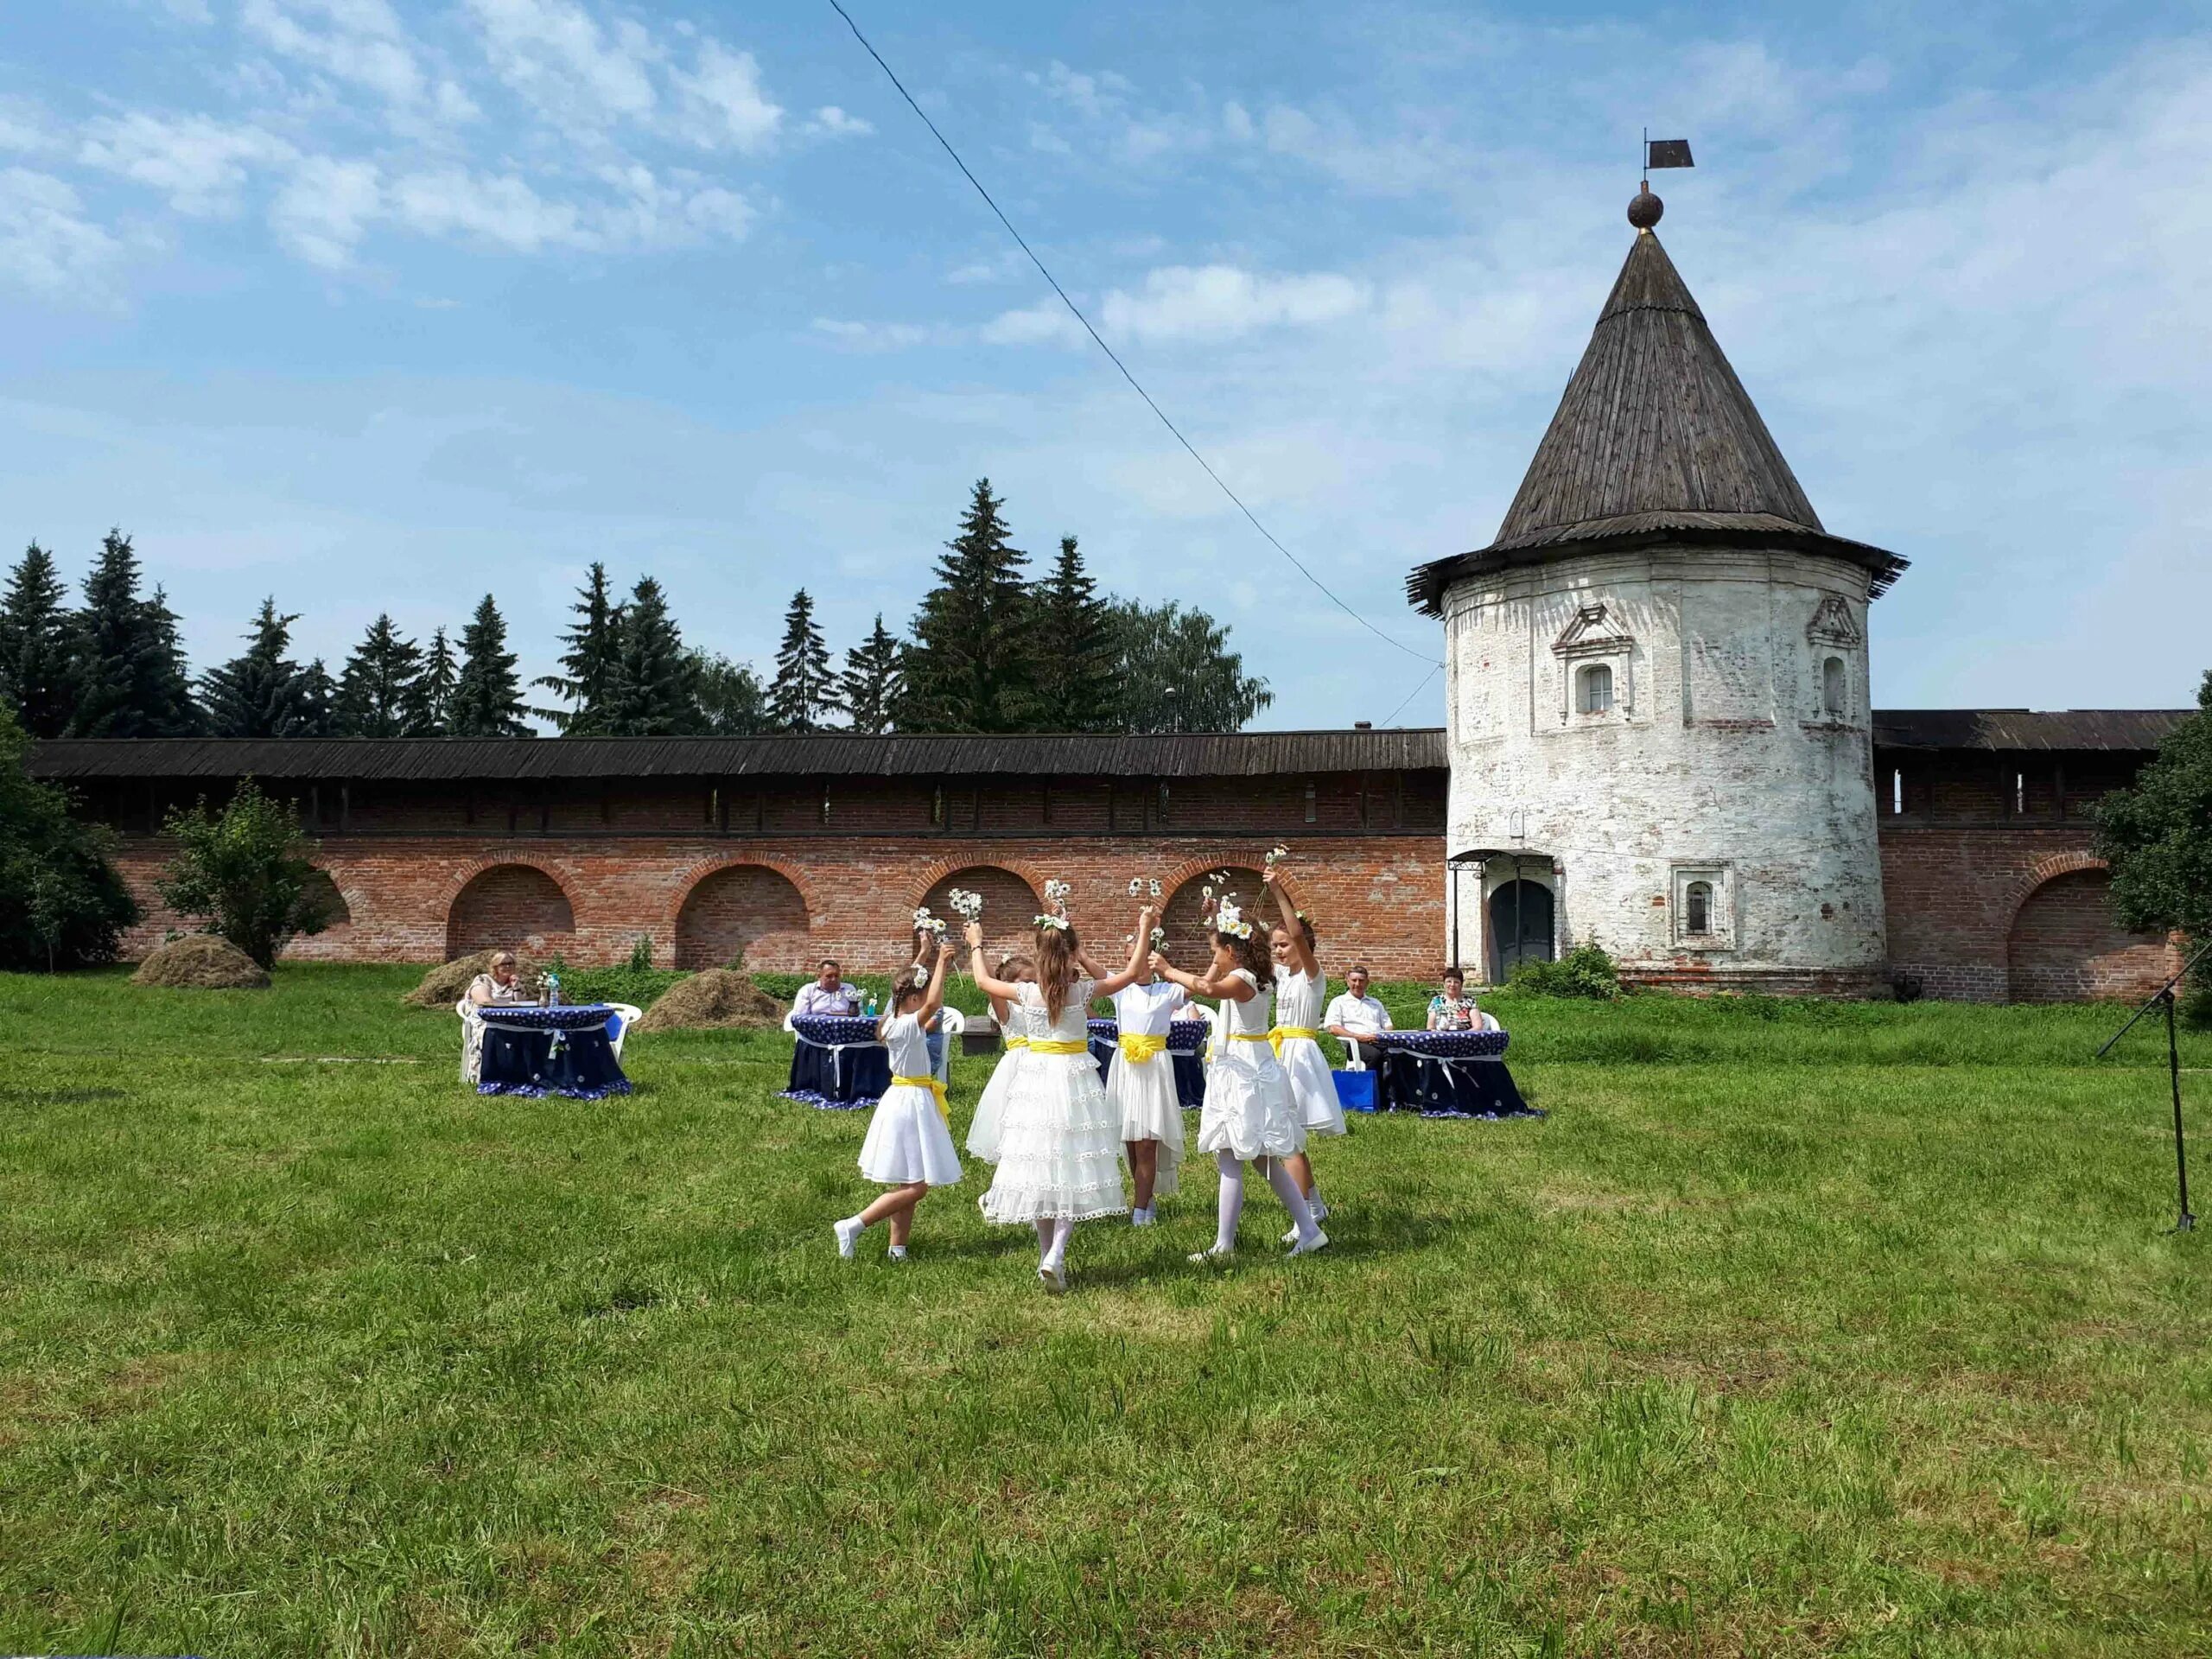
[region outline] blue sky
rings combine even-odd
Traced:
[[[1416,689],[1440,636],[1402,602],[1407,568],[1491,538],[1624,253],[1638,129],[1693,139],[1700,167],[1659,175],[1668,245],[1830,530],[1904,552],[1915,567],[1874,612],[1875,694],[1882,705],[2179,706],[2205,665],[2208,337],[2196,302],[2212,249],[2212,45],[2193,9],[2135,4],[1561,7],[868,4],[855,15],[1135,371],[1278,535],[1410,655],[1332,610],[1236,516],[1071,324],[827,5],[630,0],[0,0],[0,545],[39,538],[77,575],[107,525],[124,524],[184,616],[195,665],[226,656],[263,594],[298,613],[301,651],[337,662],[380,608],[422,635],[497,592],[527,670],[543,671],[583,566],[660,577],[691,640],[765,663],[792,588],[810,587],[836,648],[910,616],[973,478],[988,474],[1033,551],[1074,531],[1108,587],[1211,609],[1278,693],[1273,727],[1383,720]],[[1406,702],[1402,724],[1441,721],[1440,680]]]

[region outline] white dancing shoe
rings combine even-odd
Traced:
[[[1155,1224],[1155,1219],[1151,1211],[1147,1210],[1133,1210],[1131,1213],[1131,1226],[1135,1227],[1148,1227]]]
[[[836,1239],[838,1253],[841,1258],[849,1260],[855,1257],[858,1241],[865,1226],[855,1218],[848,1218],[833,1223],[833,1231]]]
[[[908,1249],[906,1246],[893,1244],[887,1248],[887,1257],[891,1262],[904,1262],[909,1260]]]
[[[1228,1263],[1234,1256],[1234,1249],[1224,1249],[1217,1245],[1198,1252],[1191,1253],[1186,1259],[1193,1265],[1219,1265]]]
[[[1048,1294],[1058,1295],[1064,1294],[1068,1287],[1065,1265],[1041,1264],[1037,1270],[1039,1281]]]
[[[1327,1235],[1317,1228],[1311,1240],[1294,1243],[1287,1254],[1293,1257],[1313,1254],[1327,1247],[1330,1242]]]

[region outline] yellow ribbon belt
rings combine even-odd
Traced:
[[[938,1111],[949,1127],[950,1122],[949,1106],[945,1085],[933,1076],[915,1077],[894,1075],[891,1079],[892,1086],[912,1086],[928,1089],[934,1095]]]
[[[1003,1048],[1008,1051],[1018,1049],[1027,1049],[1030,1047],[1030,1039],[1025,1037],[1007,1037],[1003,1042]]]
[[[1088,1042],[1082,1040],[1065,1041],[1052,1039],[1032,1039],[1028,1045],[1031,1052],[1059,1055],[1077,1055],[1088,1053]]]
[[[1318,1040],[1319,1031],[1314,1028],[1284,1027],[1277,1026],[1267,1034],[1276,1055],[1280,1058],[1283,1044],[1286,1039],[1300,1039]]]
[[[1119,1036],[1118,1042],[1120,1052],[1132,1061],[1144,1061],[1151,1059],[1165,1051],[1167,1039],[1164,1034],[1148,1033],[1132,1033]]]
[[[1274,1039],[1269,1033],[1249,1033],[1236,1032],[1229,1033],[1229,1039],[1234,1041],[1239,1040],[1251,1042],[1270,1042]]]

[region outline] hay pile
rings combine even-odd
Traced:
[[[401,998],[404,1006],[450,1009],[460,999],[477,976],[488,970],[493,957],[499,953],[497,948],[489,948],[474,954],[430,969],[414,989]],[[518,953],[518,982],[533,992],[543,965]]]
[[[782,1004],[758,987],[748,975],[730,969],[707,969],[677,982],[655,1001],[636,1026],[640,1032],[695,1028],[771,1029],[780,1026],[785,1011]]]
[[[133,983],[147,986],[184,988],[267,988],[270,983],[269,975],[242,951],[226,941],[213,935],[195,935],[160,946],[145,958],[133,976]]]

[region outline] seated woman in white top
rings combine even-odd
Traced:
[[[1198,1149],[1215,1154],[1220,1179],[1215,1243],[1191,1258],[1198,1262],[1219,1262],[1233,1254],[1243,1195],[1243,1163],[1257,1164],[1290,1213],[1297,1237],[1291,1254],[1304,1255],[1328,1243],[1283,1159],[1304,1149],[1305,1134],[1269,1040],[1269,999],[1261,985],[1272,982],[1272,964],[1265,937],[1227,899],[1215,912],[1211,962],[1203,976],[1178,970],[1155,950],[1149,960],[1153,970],[1199,995],[1220,997],[1225,1031],[1214,1062],[1208,1070]]]
[[[958,1183],[962,1171],[944,1103],[944,1092],[931,1067],[925,1031],[938,1017],[951,952],[939,944],[927,985],[919,982],[918,969],[901,974],[876,1029],[889,1050],[892,1084],[875,1108],[860,1154],[859,1166],[865,1178],[890,1188],[858,1214],[833,1224],[840,1256],[853,1257],[861,1232],[878,1220],[889,1220],[891,1259],[906,1260],[915,1208],[932,1186]]]
[[[501,950],[493,957],[487,970],[474,976],[465,993],[465,1001],[476,1007],[522,1003],[527,995],[519,981],[517,958],[512,951]],[[464,1050],[461,1065],[462,1080],[474,1086],[480,1082],[484,1027],[479,1020],[472,1017],[463,1020]]]

